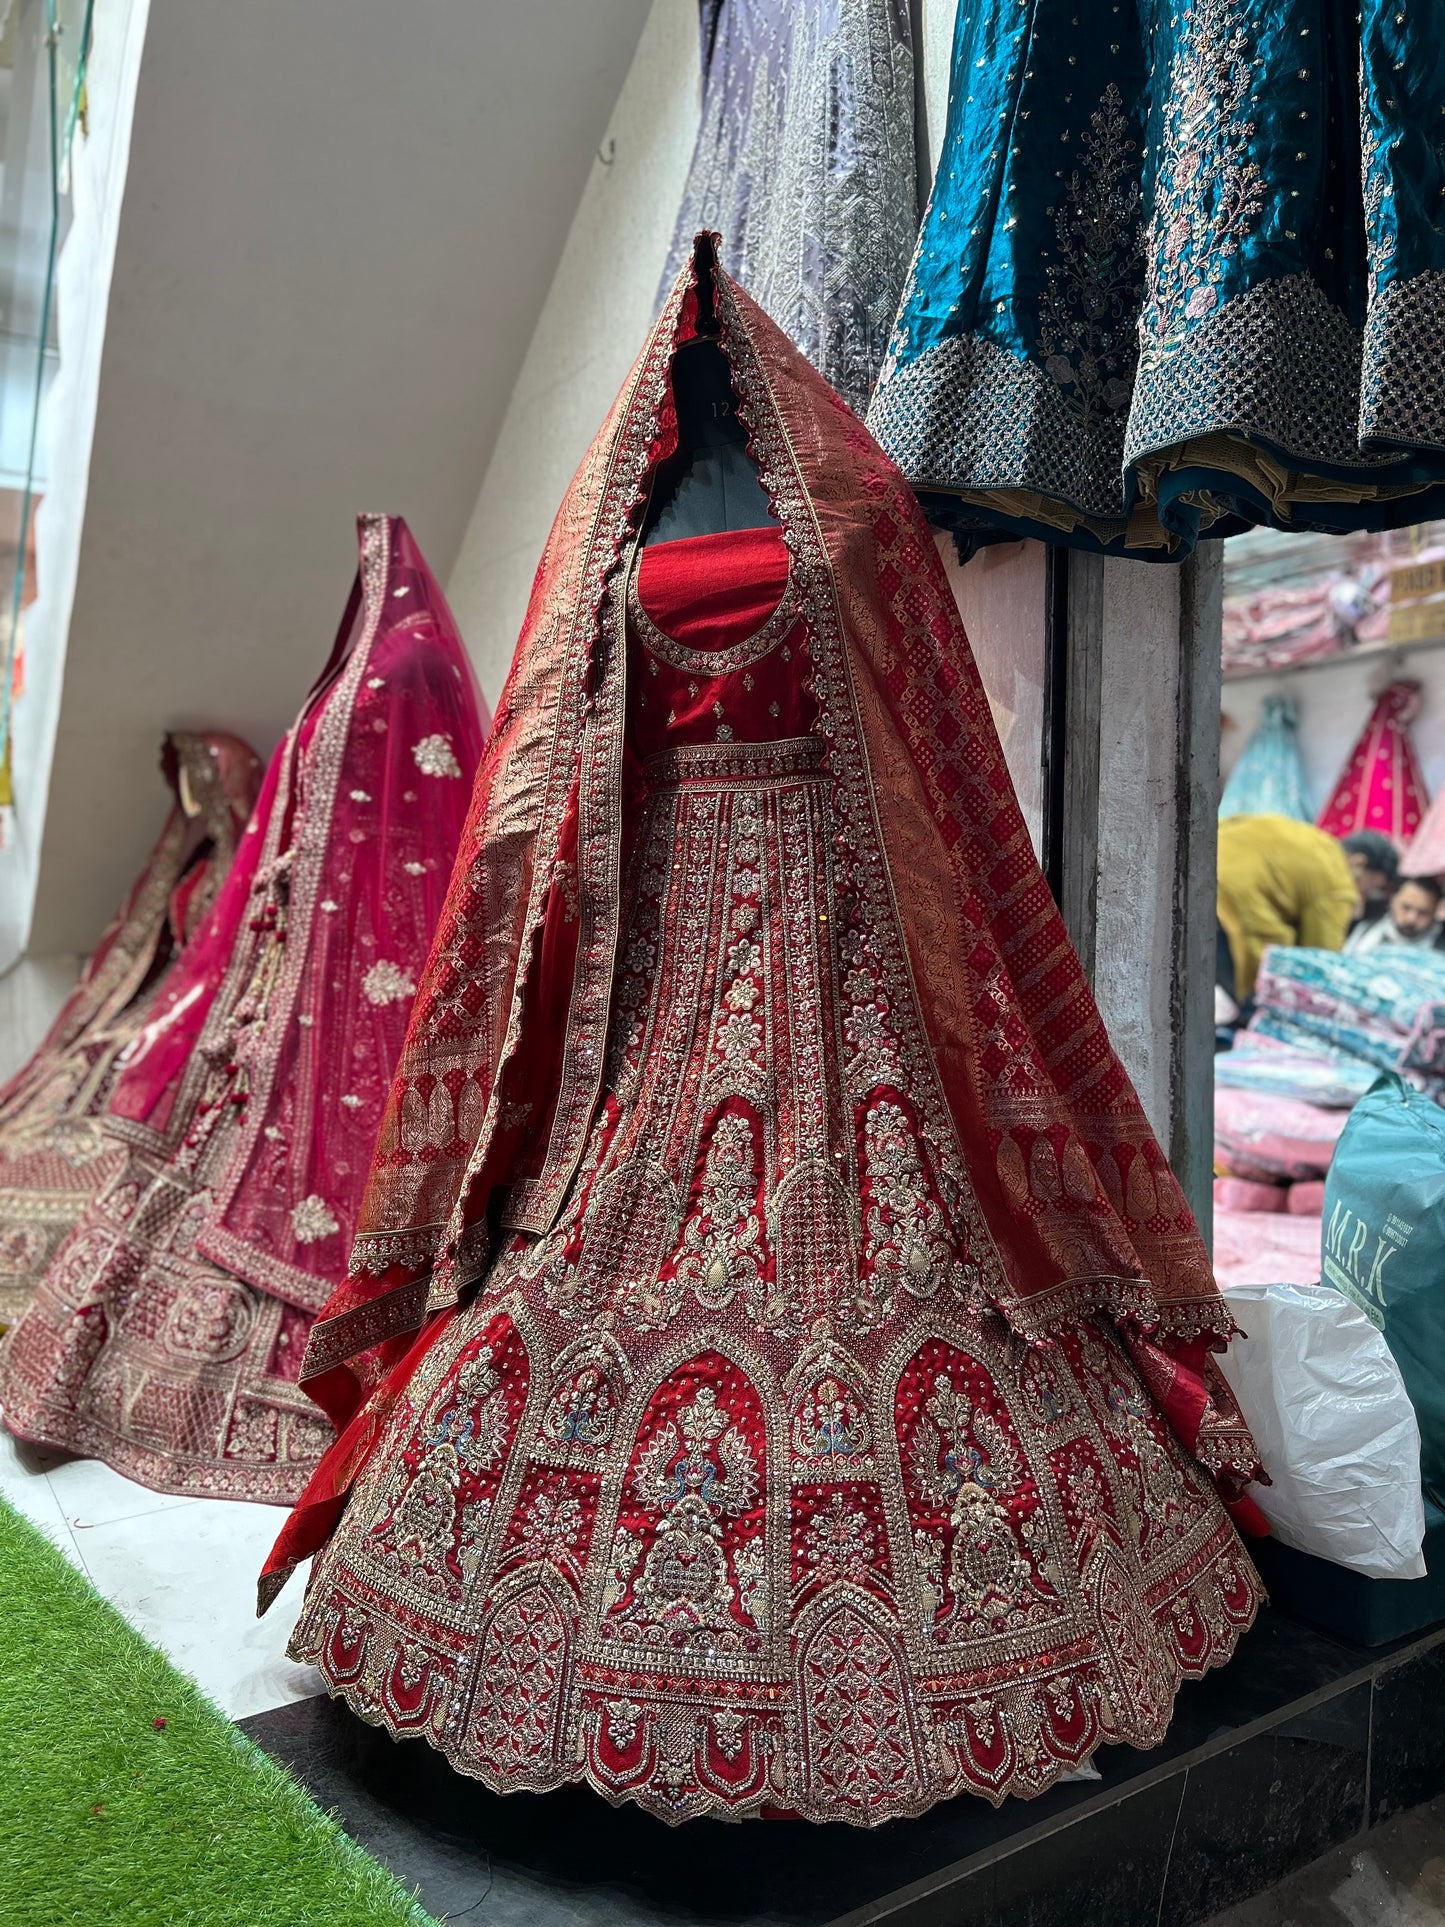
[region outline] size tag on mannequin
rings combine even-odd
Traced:
[[[763,527],[773,519],[767,497],[746,446],[746,432],[738,416],[726,357],[715,342],[701,341],[680,350],[673,361],[673,387],[683,462],[678,473],[660,486],[645,539],[646,545],[685,537]]]

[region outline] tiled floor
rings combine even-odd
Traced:
[[[286,1514],[279,1507],[159,1495],[123,1477],[98,1461],[70,1459],[20,1443],[0,1429],[0,1494],[50,1538],[141,1633],[168,1654],[233,1719],[261,1713],[321,1690],[318,1675],[285,1659],[285,1645],[303,1598],[299,1576],[262,1621],[255,1618],[255,1579]]]
[[[1368,1842],[1343,1846],[1272,1889],[1215,1918],[1205,1927],[1445,1927],[1445,1799],[1438,1799],[1408,1811],[1370,1834]]]

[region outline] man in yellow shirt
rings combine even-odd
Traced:
[[[1241,1003],[1251,995],[1264,951],[1271,943],[1339,950],[1359,906],[1359,895],[1346,854],[1336,838],[1306,823],[1280,816],[1263,814],[1228,817],[1218,827],[1218,918],[1228,940],[1235,975],[1234,996]]]

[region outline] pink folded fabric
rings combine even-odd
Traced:
[[[1232,1177],[1257,1180],[1305,1180],[1323,1176],[1327,1171],[1337,1142],[1349,1115],[1347,1111],[1326,1109],[1298,1098],[1220,1085],[1215,1092],[1215,1168]]]
[[[1286,1209],[1291,1216],[1321,1219],[1324,1209],[1326,1186],[1324,1180],[1308,1180],[1294,1183],[1288,1187]]]
[[[1213,1187],[1216,1210],[1250,1213],[1281,1213],[1286,1210],[1287,1188],[1282,1185],[1228,1176],[1215,1178]]]
[[[1322,1220],[1282,1214],[1273,1215],[1216,1209],[1214,1221],[1214,1268],[1219,1283],[1225,1290],[1234,1285],[1280,1283],[1308,1284],[1318,1282],[1321,1272]]]

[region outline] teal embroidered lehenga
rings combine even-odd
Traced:
[[[1403,525],[1445,512],[1445,0],[1070,0],[983,0],[958,11],[945,150],[868,424],[943,522],[979,540],[1008,531],[1159,559],[1175,559],[1198,539],[1262,523],[1327,532]]]

